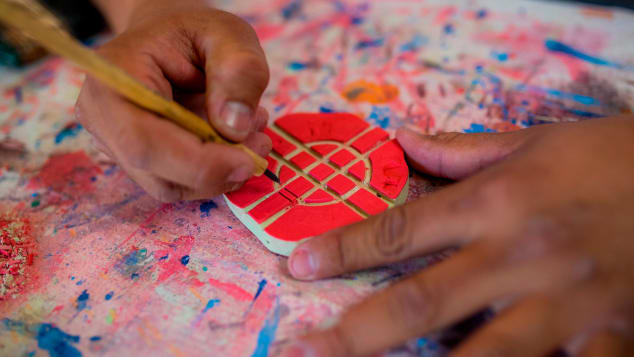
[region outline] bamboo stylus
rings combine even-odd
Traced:
[[[160,115],[196,135],[204,141],[211,141],[233,146],[245,152],[254,160],[256,168],[254,174],[258,176],[262,174],[279,183],[279,178],[267,169],[268,162],[245,146],[241,144],[231,143],[218,134],[207,121],[175,102],[166,99],[149,89],[118,67],[109,63],[92,50],[84,46],[59,26],[59,23],[51,13],[36,2],[31,0],[0,0],[0,20],[6,24],[24,32],[46,49],[71,61],[121,95],[137,105]]]

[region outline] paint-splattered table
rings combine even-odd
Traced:
[[[432,261],[430,257],[386,268],[314,283],[293,282],[283,270],[284,259],[270,253],[233,217],[221,199],[163,205],[144,194],[118,167],[97,153],[81,126],[74,122],[71,109],[84,77],[60,59],[49,59],[22,71],[0,70],[0,238],[0,356],[38,355],[210,355],[263,356],[274,353],[291,337],[332,320],[342,309],[401,276]],[[586,119],[630,111],[633,106],[634,14],[623,11],[534,2],[488,1],[242,1],[230,7],[254,25],[266,50],[272,71],[272,82],[262,102],[276,116],[298,111],[350,111],[390,131],[404,124],[426,133],[454,130],[469,132],[514,130],[545,122]],[[459,340],[461,335],[475,325],[481,316],[465,322],[447,332],[421,338],[391,352],[395,355],[440,355]],[[421,196],[433,189],[432,182],[414,177],[409,198]]]

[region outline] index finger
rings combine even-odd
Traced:
[[[511,135],[491,134],[480,135],[460,134],[442,135],[434,139],[402,131],[396,136],[408,154],[409,159],[433,172],[465,176],[469,173],[480,171],[469,179],[400,207],[395,207],[381,215],[356,224],[333,231],[307,241],[296,248],[289,260],[289,270],[294,277],[301,279],[317,279],[382,264],[387,264],[425,253],[465,243],[478,235],[486,221],[481,217],[509,216],[504,201],[516,194],[518,182],[512,174],[521,170],[510,170],[506,161],[495,169],[489,166],[500,160],[513,151],[528,137],[525,132]],[[500,174],[500,168],[507,168],[509,173]],[[480,161],[486,170],[478,164],[472,164]]]

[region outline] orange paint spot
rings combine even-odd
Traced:
[[[363,80],[359,80],[351,83],[346,86],[342,92],[342,96],[350,102],[354,103],[363,102],[367,102],[375,104],[387,103],[395,99],[399,93],[398,88],[389,84],[377,84]]]
[[[201,301],[201,303],[205,304],[206,301],[203,298],[197,290],[193,287],[189,287],[190,292]]]
[[[180,351],[178,348],[171,344],[169,344],[168,347],[169,351],[170,349],[171,354],[177,357],[186,357],[187,355]]]
[[[587,17],[610,19],[614,18],[613,17],[613,13],[611,10],[599,8],[597,7],[585,7],[580,10],[583,15]]]

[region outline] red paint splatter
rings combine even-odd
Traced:
[[[168,258],[159,262],[159,275],[157,279],[159,283],[164,281],[171,276],[176,273],[188,272],[195,274],[194,272],[186,268],[181,262],[182,257],[189,254],[194,243],[194,237],[190,236],[181,236],[173,242],[169,243],[160,242],[160,244],[169,246],[168,249],[158,250],[154,253],[155,257],[169,256]]]
[[[102,172],[100,168],[94,164],[92,160],[82,151],[51,156],[42,168],[39,174],[29,182],[29,187],[33,188],[42,187],[49,188],[57,192],[76,198],[86,193],[94,192],[94,177]]]
[[[11,299],[15,298],[23,291],[29,280],[29,270],[33,263],[35,255],[35,242],[32,236],[31,227],[28,220],[6,216],[0,216],[0,300]]]
[[[248,301],[253,300],[253,295],[243,289],[235,284],[222,282],[216,279],[210,278],[209,281],[210,285],[211,285],[222,290],[232,297],[237,300]]]

